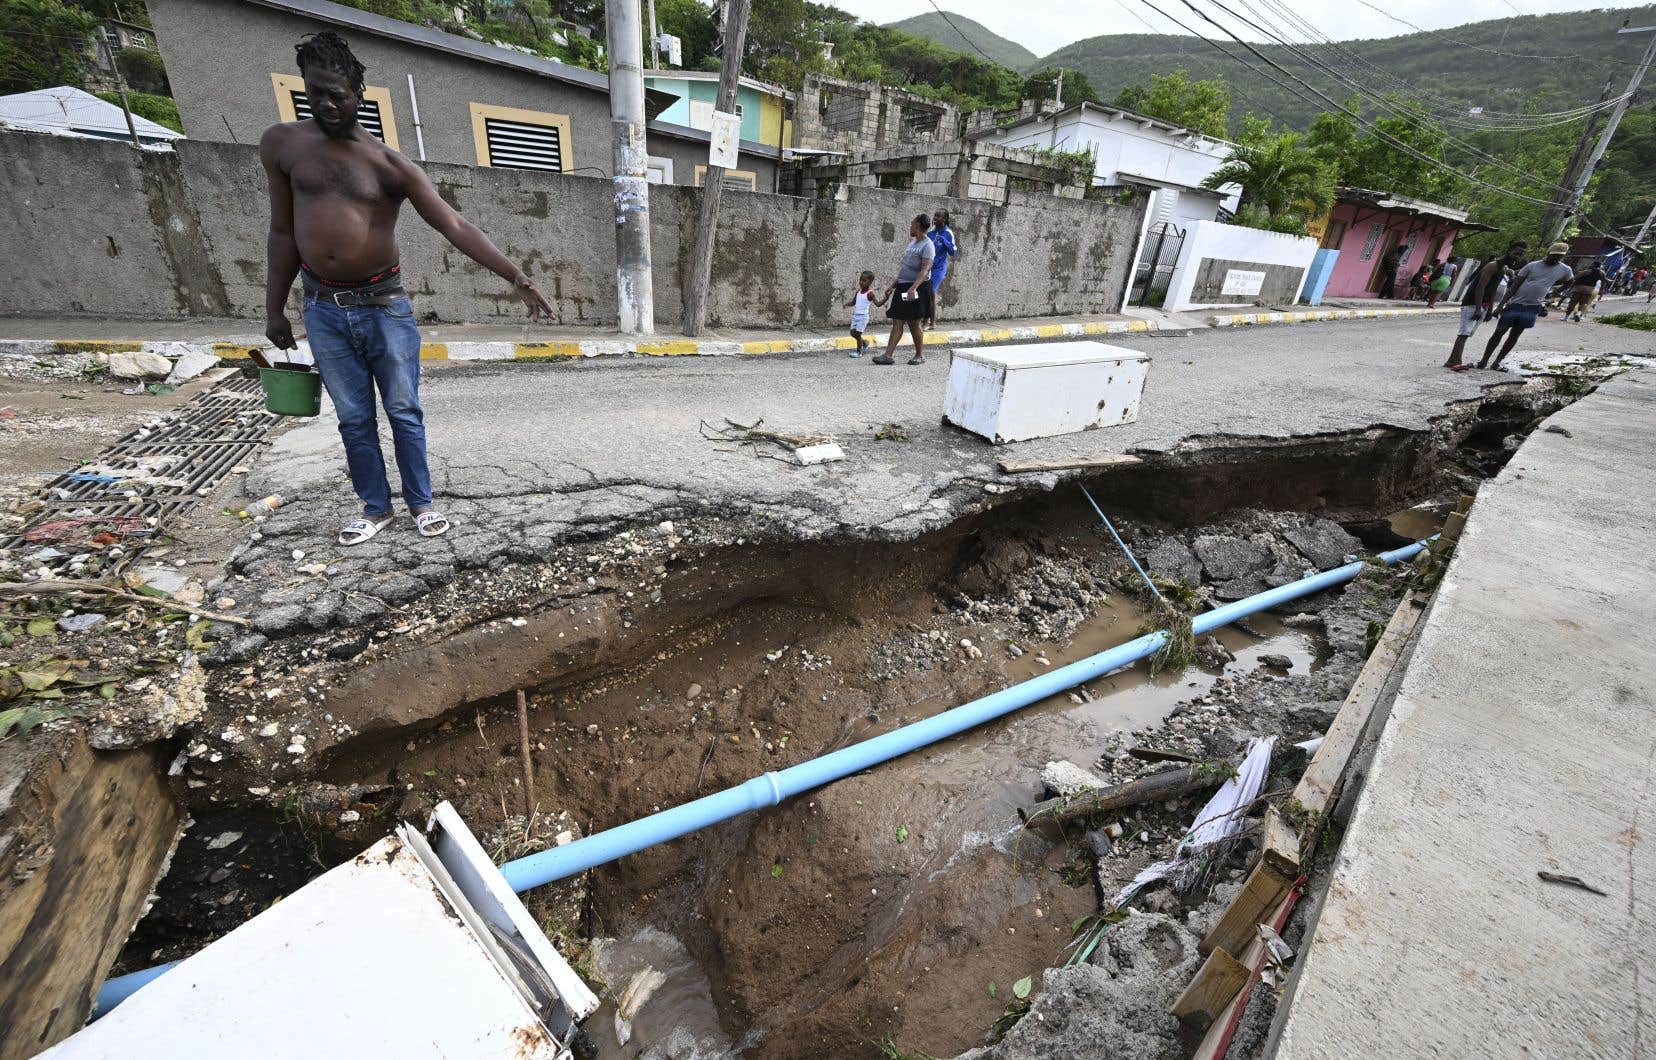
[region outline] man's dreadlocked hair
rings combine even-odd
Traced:
[[[346,41],[336,33],[328,30],[306,35],[296,47],[297,64],[302,74],[308,67],[332,71],[344,76],[359,95],[364,91],[363,74],[366,68],[354,55]]]

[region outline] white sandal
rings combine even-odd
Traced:
[[[449,520],[442,513],[435,511],[427,511],[417,516],[415,520],[417,529],[420,535],[424,537],[433,537],[440,536],[450,528]]]
[[[354,520],[341,527],[337,537],[337,544],[348,547],[362,544],[373,537],[392,521],[393,515],[388,515],[379,520],[364,518]]]

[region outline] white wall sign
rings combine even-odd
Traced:
[[[1263,271],[1230,269],[1226,272],[1221,291],[1222,296],[1257,296],[1260,292],[1267,274]]]
[[[740,133],[740,115],[714,110],[710,132],[709,166],[729,169],[737,167]]]

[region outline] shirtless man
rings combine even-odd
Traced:
[[[373,537],[392,520],[389,486],[376,421],[376,385],[390,423],[403,495],[422,537],[446,532],[449,520],[433,508],[422,410],[418,399],[420,338],[411,301],[401,282],[395,224],[404,201],[459,250],[512,285],[535,321],[553,310],[523,270],[506,258],[484,234],[443,201],[422,170],[358,125],[364,68],[337,33],[323,32],[307,36],[295,49],[313,118],[272,126],[261,138],[260,151],[269,184],[270,214],[266,303],[268,339],[280,349],[297,348],[284,306],[295,277],[302,276],[305,293],[303,319],[313,355],[337,413],[350,479],[364,506],[363,518],[349,521],[337,535],[340,545],[357,545]]]

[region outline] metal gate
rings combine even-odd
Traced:
[[[1144,251],[1137,265],[1128,302],[1140,306],[1159,307],[1163,305],[1187,231],[1165,220],[1151,225],[1145,234]]]

